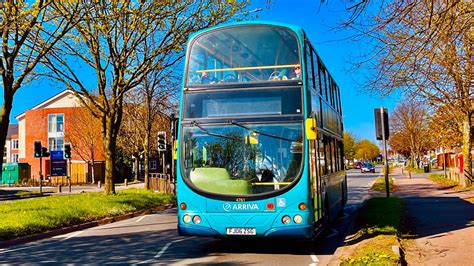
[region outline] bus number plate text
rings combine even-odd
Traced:
[[[227,228],[226,231],[227,235],[256,235],[256,228]]]

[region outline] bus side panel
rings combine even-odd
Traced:
[[[345,185],[345,171],[339,171],[341,172],[334,173],[324,177],[327,178],[327,182],[326,193],[328,198],[329,204],[328,203],[329,209],[329,215],[331,221],[335,220],[340,213],[343,209],[347,198],[346,194]]]

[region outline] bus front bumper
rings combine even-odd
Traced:
[[[290,238],[309,238],[313,237],[314,233],[314,227],[311,225],[300,225],[296,226],[294,225],[292,226],[286,226],[282,227],[272,228],[266,231],[262,234],[258,234],[254,237],[267,237]],[[211,228],[203,226],[187,225],[182,224],[178,224],[178,231],[179,235],[184,236],[206,236],[211,237],[222,236],[226,236],[225,233],[221,233]]]

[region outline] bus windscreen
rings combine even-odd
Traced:
[[[297,38],[291,30],[284,28],[272,26],[254,26],[252,27],[233,27],[212,31],[199,36],[192,42],[187,70],[187,86],[203,84],[242,83],[267,81],[296,80],[301,80],[301,67]]]
[[[199,189],[211,193],[227,195],[252,195],[281,190],[297,180],[300,174],[302,163],[302,123],[249,124],[244,125],[238,124],[204,126],[196,123],[183,128],[182,165],[182,173],[186,180]]]

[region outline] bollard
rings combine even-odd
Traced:
[[[60,184],[59,185],[58,183],[56,192],[58,193],[62,193],[62,188]]]
[[[128,180],[126,178],[124,181],[125,187],[129,186],[128,185]]]
[[[101,181],[98,181],[98,188],[101,188]]]

